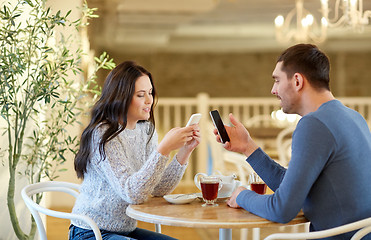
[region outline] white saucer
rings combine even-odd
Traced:
[[[164,199],[169,202],[175,204],[184,204],[189,203],[196,199],[197,198],[196,194],[171,194],[163,196]]]

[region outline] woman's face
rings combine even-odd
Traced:
[[[127,129],[135,129],[136,123],[140,120],[148,120],[150,116],[151,107],[153,103],[152,89],[152,85],[150,80],[147,75],[143,75],[137,79],[135,83],[135,91],[130,105],[128,110],[127,123]]]

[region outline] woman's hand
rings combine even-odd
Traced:
[[[184,146],[181,148],[184,148],[184,150],[191,152],[198,146],[201,141],[201,135],[200,130],[198,124],[195,124],[193,130],[193,138],[191,140],[186,142]]]
[[[157,148],[158,152],[165,156],[170,154],[171,151],[178,149],[182,147],[186,147],[188,151],[192,152],[194,148],[198,145],[201,139],[198,124],[197,124],[186,127],[182,127],[184,128],[177,127],[172,129],[165,135],[163,139],[160,143]]]
[[[177,154],[177,159],[179,163],[183,165],[187,163],[190,155],[193,151],[199,144],[201,141],[201,137],[200,130],[198,126],[198,124],[194,125],[191,125],[195,127],[193,133],[193,139],[185,143],[185,145],[181,147],[178,153]]]

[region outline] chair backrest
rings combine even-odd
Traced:
[[[290,239],[316,239],[329,237],[334,236],[341,234],[358,230],[352,237],[351,240],[359,240],[371,232],[371,217],[351,223],[337,227],[325,230],[306,233],[277,233],[267,236],[264,240]]]
[[[206,139],[211,151],[211,156],[213,163],[213,170],[216,170],[225,171],[225,167],[223,159],[223,152],[226,151],[221,144],[217,142],[214,133],[213,135],[214,125],[210,122],[208,122],[207,126],[208,126]]]
[[[208,128],[207,130],[207,134],[206,138],[211,150],[211,154],[213,161],[213,171],[220,171],[222,174],[227,175],[237,172],[239,178],[243,185],[247,185],[247,177],[249,173],[253,172],[252,168],[246,161],[246,157],[242,154],[237,153],[228,151],[224,149],[223,145],[216,141],[215,135],[213,133],[214,127],[212,123],[207,124]]]
[[[80,185],[78,184],[65,182],[51,181],[47,181],[28,185],[22,189],[21,194],[24,201],[26,205],[29,209],[36,222],[39,234],[41,240],[47,240],[45,228],[39,213],[40,212],[47,215],[59,218],[68,219],[74,219],[84,221],[90,226],[94,233],[97,240],[101,240],[102,239],[100,231],[97,225],[90,217],[86,216],[52,210],[45,208],[38,204],[33,200],[35,197],[34,195],[46,192],[63,192],[71,195],[76,198],[79,194]]]
[[[292,134],[297,126],[289,126],[280,131],[276,139],[276,143],[278,155],[278,160],[281,165],[287,167],[289,162],[291,158],[291,152]]]
[[[247,186],[248,184],[248,178],[249,174],[253,173],[254,171],[252,167],[248,164],[246,160],[246,156],[242,154],[233,152],[230,152],[226,150],[223,154],[223,158],[225,162],[234,165],[234,168],[238,175],[239,179],[241,182],[241,184]]]
[[[256,115],[246,120],[247,121],[243,124],[246,128],[259,127],[268,127],[275,126],[277,123],[277,121],[272,118],[269,114],[265,114],[267,115]]]

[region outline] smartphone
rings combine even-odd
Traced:
[[[186,127],[190,126],[191,125],[199,123],[199,122],[201,118],[202,114],[198,113],[194,114],[192,114],[187,124],[186,123]]]
[[[222,143],[229,142],[230,140],[230,139],[225,128],[219,113],[217,110],[212,110],[214,111],[210,111],[210,115],[214,125],[217,130],[222,142]]]

